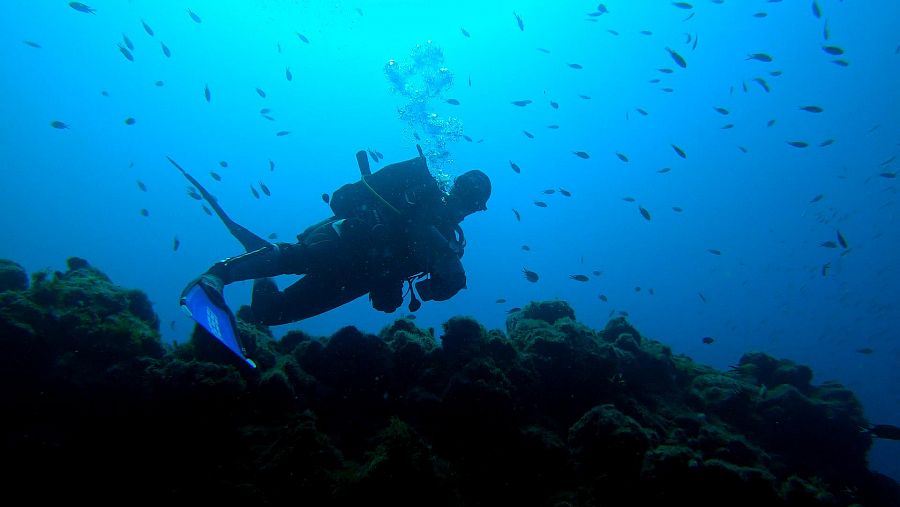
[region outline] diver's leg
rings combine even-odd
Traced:
[[[297,321],[318,315],[347,303],[365,294],[368,290],[365,283],[346,277],[343,281],[334,277],[316,273],[305,276],[284,290],[280,292],[273,281],[268,279],[257,280],[254,285],[251,309],[256,322],[266,325],[279,325]]]

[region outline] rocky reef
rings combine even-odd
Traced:
[[[813,384],[810,368],[760,353],[747,353],[727,372],[705,367],[642,335],[623,318],[611,320],[602,331],[583,327],[565,301],[534,302],[508,317],[505,330],[488,330],[471,317],[452,317],[437,334],[400,318],[374,336],[349,326],[326,338],[292,332],[276,341],[267,329],[238,320],[244,344],[259,367],[252,371],[198,327],[183,345],[162,345],[152,305],[141,291],[120,288],[82,259],[71,258],[66,272],[37,272],[30,277],[14,262],[0,261],[0,377],[5,494],[37,502],[62,497],[69,501],[251,502],[255,505],[350,505],[375,504],[453,506],[510,505],[571,506],[680,503],[704,506],[900,505],[898,483],[867,469],[866,455],[872,443],[861,406],[852,392],[837,383]]]

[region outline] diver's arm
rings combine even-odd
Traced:
[[[433,300],[440,301],[447,300],[466,286],[466,275],[459,257],[459,251],[455,239],[449,240],[433,226],[428,226],[416,242],[421,242],[418,247],[426,252],[426,264],[430,278],[416,283],[416,287],[423,301]]]

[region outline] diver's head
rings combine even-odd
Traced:
[[[478,211],[487,210],[486,204],[491,194],[491,183],[489,177],[483,172],[479,170],[471,170],[460,175],[455,179],[448,196],[448,206],[451,206],[457,214],[460,221],[468,215]]]

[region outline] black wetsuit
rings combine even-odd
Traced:
[[[430,275],[429,279],[420,281],[416,285],[423,300],[446,300],[465,287],[466,277],[460,260],[464,245],[458,217],[447,207],[444,194],[429,171],[423,156],[389,165],[353,184],[346,185],[333,194],[331,206],[336,215],[312,226],[299,235],[297,243],[280,243],[224,261],[209,271],[222,278],[225,283],[256,278],[251,307],[254,320],[265,325],[277,325],[312,317],[342,305],[368,293],[375,309],[392,313],[403,303],[403,283],[418,274]],[[302,278],[281,292],[268,277],[283,274],[301,274]]]

